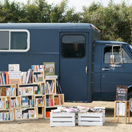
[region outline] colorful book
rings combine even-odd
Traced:
[[[51,75],[55,75],[55,62],[45,62],[43,63],[44,67],[44,75],[47,76]]]

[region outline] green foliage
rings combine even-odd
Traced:
[[[31,3],[30,0],[28,0],[27,4],[25,4],[17,2],[11,2],[8,0],[4,0],[2,1],[4,2],[0,1],[0,23],[5,23],[10,22],[21,23],[25,22],[26,23],[61,23],[72,22],[79,23],[77,22],[87,23],[91,23],[97,27],[101,30],[101,35],[103,40],[111,40],[124,41],[130,43],[132,43],[132,6],[131,6],[126,5],[125,1],[120,4],[114,4],[113,0],[110,0],[110,1],[107,7],[103,7],[102,3],[97,3],[93,2],[89,7],[84,6],[82,12],[75,12],[75,8],[68,8],[67,4],[69,0],[63,0],[57,5],[51,4],[51,5],[46,2],[46,0],[35,0]]]
[[[100,4],[102,3],[94,3],[89,7],[84,7],[83,10],[83,18],[82,22],[92,23],[93,24],[98,27],[101,31],[101,35],[103,40],[111,40],[124,41],[130,43],[131,43],[132,39],[131,30],[132,32],[132,22],[131,17],[132,11],[132,7],[130,7],[126,6],[125,2],[123,2],[120,4],[114,4],[112,0],[109,3],[108,7],[104,7]]]

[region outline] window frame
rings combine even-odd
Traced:
[[[7,50],[1,50],[0,48],[0,52],[25,52],[29,51],[30,47],[30,32],[28,30],[24,29],[0,29],[0,33],[2,30],[2,32],[6,31],[7,32],[8,30],[9,34],[9,49]],[[27,34],[27,49],[10,49],[11,47],[11,32],[26,32]]]
[[[121,48],[121,56],[123,60],[123,49],[125,52],[132,61],[132,59],[130,55],[129,55],[125,48],[124,49],[122,45]],[[106,45],[104,48],[104,52],[102,53],[105,53],[106,46],[107,47],[111,47],[112,49],[112,45]],[[111,64],[109,63],[105,63],[105,54],[103,56],[103,63],[106,64]],[[132,63],[124,63],[122,60],[121,64],[132,64]],[[118,47],[118,45],[116,45],[117,47]],[[119,44],[119,48],[120,46]]]
[[[61,38],[61,55],[63,58],[70,59],[81,59],[85,58],[86,54],[86,36],[83,34],[63,34]],[[84,47],[85,49],[85,53],[83,57],[67,57],[63,56],[63,51],[62,50],[63,44],[62,40],[64,36],[83,36],[85,39]]]

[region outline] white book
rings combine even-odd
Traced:
[[[10,120],[13,120],[13,112],[11,110],[9,113]]]
[[[16,107],[19,107],[18,99],[16,97]]]
[[[28,119],[28,113],[24,113],[23,115],[23,119]]]
[[[27,84],[29,79],[30,71],[29,69],[27,73],[26,84]]]
[[[17,120],[22,119],[22,109],[17,109],[15,110],[16,116],[15,115],[16,119]]]
[[[3,113],[0,113],[0,121],[3,121]]]
[[[8,71],[20,71],[20,64],[8,64]]]
[[[35,111],[33,110],[28,110],[29,118],[30,119],[36,118],[35,117]]]

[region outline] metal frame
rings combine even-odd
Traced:
[[[5,30],[0,30],[0,32],[3,31],[9,31],[9,50],[0,50],[0,52],[25,52],[29,51],[30,47],[30,32],[28,30],[24,29],[25,30],[20,29],[16,30],[17,29],[13,30],[15,29],[3,29]],[[23,49],[18,50],[20,49],[14,50],[15,49],[10,49],[11,45],[11,32],[27,32],[27,49],[26,49],[21,50]]]

